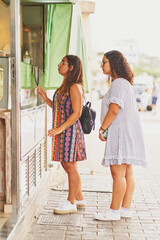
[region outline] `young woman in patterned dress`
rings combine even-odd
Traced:
[[[48,135],[53,138],[52,143],[52,160],[61,162],[62,166],[68,175],[69,191],[68,195],[68,199],[62,202],[58,207],[54,209],[54,213],[60,214],[64,214],[78,211],[77,210],[77,207],[86,207],[86,202],[82,195],[81,186],[81,181],[80,176],[77,170],[77,161],[81,161],[86,159],[86,152],[83,132],[81,124],[78,118],[81,116],[84,87],[83,78],[82,64],[80,59],[76,56],[72,55],[66,55],[62,60],[58,66],[59,75],[60,73],[64,78],[64,79],[60,87],[56,91],[53,97],[53,102],[48,98],[45,92],[42,87],[37,87],[37,92],[40,96],[49,106],[53,108],[53,128],[48,131]]]
[[[105,147],[104,157],[102,161],[102,165],[110,168],[113,181],[113,190],[110,208],[104,212],[95,214],[95,219],[104,221],[119,220],[121,217],[126,218],[131,218],[132,214],[130,208],[135,185],[133,174],[132,165],[139,165],[145,167],[146,165],[146,161],[145,150],[141,126],[133,85],[133,81],[134,75],[123,54],[118,51],[110,51],[104,54],[101,66],[103,73],[111,77],[111,85],[102,102],[101,115],[101,126],[99,132],[99,139],[106,142]],[[106,129],[108,129],[108,135],[106,139],[104,134]]]

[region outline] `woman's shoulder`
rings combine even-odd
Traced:
[[[70,92],[75,91],[80,91],[82,95],[83,92],[83,89],[81,85],[77,83],[74,83],[70,88]]]
[[[116,87],[114,88],[119,87],[124,87],[128,88],[132,86],[129,81],[123,78],[116,78],[116,79],[112,81],[111,87]]]
[[[127,79],[123,78],[117,78],[111,82],[114,83],[123,83],[130,84],[130,83]]]

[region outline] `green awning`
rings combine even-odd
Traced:
[[[87,72],[87,57],[86,50],[84,33],[82,19],[79,4],[72,5],[70,4],[56,4],[54,5],[48,5],[47,16],[47,42],[45,58],[45,70],[43,75],[40,81],[40,85],[46,89],[57,89],[61,84],[63,78],[58,72],[58,68],[57,66],[61,61],[64,56],[68,54],[78,55],[82,61],[85,86],[85,89],[88,93]]]
[[[73,4],[79,1],[77,0],[21,0],[19,1],[23,4],[24,3],[39,3],[44,4],[59,3],[73,3]],[[10,5],[10,0],[2,0],[4,3],[8,5],[9,3]]]
[[[70,39],[71,24],[72,18],[72,5],[70,4],[49,4],[47,7],[47,38],[45,58],[45,70],[43,76],[41,77],[40,84],[42,86],[47,90],[48,89],[56,89],[60,86],[63,79],[61,75],[59,74],[58,69],[58,65],[61,61],[64,56],[68,54],[69,45]]]
[[[85,91],[88,92],[88,83],[87,78],[88,72],[87,61],[88,63],[87,57],[87,53],[85,37],[84,33],[82,15],[81,17],[81,12],[79,4],[75,4],[73,7],[72,21],[71,30],[70,42],[69,49],[69,54],[71,54],[79,56],[82,61],[83,67],[83,72],[85,88]]]

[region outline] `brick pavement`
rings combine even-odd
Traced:
[[[89,239],[96,240],[98,239],[103,240],[149,240],[160,240],[160,150],[159,146],[160,138],[160,121],[146,121],[143,117],[143,125],[148,162],[148,168],[134,167],[136,186],[132,204],[133,215],[133,219],[122,219],[117,222],[109,221],[111,222],[103,222],[92,219],[95,212],[104,210],[105,208],[109,206],[111,198],[111,193],[103,192],[83,192],[88,204],[86,209],[77,210],[79,212],[72,214],[68,214],[68,219],[72,218],[72,216],[80,220],[78,225],[74,224],[70,225],[66,222],[62,224],[37,224],[37,221],[40,215],[53,217],[53,209],[59,202],[67,197],[67,191],[58,191],[50,190],[47,198],[41,209],[37,214],[29,231],[24,239],[27,240],[73,240],[85,240]],[[98,133],[94,132],[92,136],[89,136],[87,140],[92,147],[92,148],[88,154],[89,158],[88,162],[80,164],[79,168],[83,173],[83,169],[87,168],[91,170],[92,174],[109,174],[109,169],[102,168],[99,163],[101,155],[103,151],[103,145],[98,145],[98,142],[95,143],[91,140],[95,141],[93,135]]]
[[[160,194],[155,192],[156,183],[152,175],[147,172],[149,171],[143,171],[143,179],[141,175],[143,169],[136,169],[136,188],[132,204],[133,216],[132,220],[122,219],[117,222],[104,222],[98,221],[93,219],[93,216],[96,211],[103,211],[107,206],[108,208],[111,198],[111,193],[87,192],[83,192],[88,204],[86,209],[81,209],[76,213],[72,214],[68,214],[68,217],[72,215],[76,216],[80,218],[80,222],[79,226],[61,225],[48,224],[40,225],[36,224],[37,220],[36,218],[30,230],[25,239],[28,240],[48,239],[61,240],[85,240],[90,239],[94,240],[99,239],[113,240],[128,239],[149,240],[156,239],[156,240],[160,239]],[[58,202],[66,198],[68,193],[65,191],[55,191],[51,190],[45,203],[43,207],[37,216],[37,219],[41,215],[47,215],[52,216],[54,207],[58,205]]]

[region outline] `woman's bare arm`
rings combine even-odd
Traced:
[[[118,113],[120,108],[119,105],[115,104],[116,103],[112,103],[109,105],[109,109],[107,113],[101,126],[102,129],[106,130],[114,120],[116,117]],[[106,141],[106,140],[103,136],[103,134],[99,133],[99,137],[102,141]]]
[[[37,93],[46,104],[52,108],[53,108],[53,101],[52,101],[48,98],[46,93],[44,89],[40,86],[38,87],[37,88]]]

